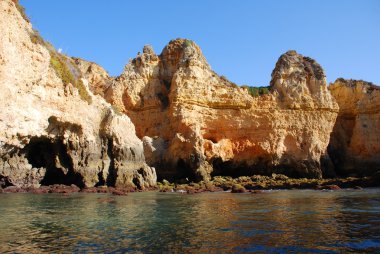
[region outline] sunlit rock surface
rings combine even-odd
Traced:
[[[156,55],[150,46],[145,46],[142,53],[129,62],[121,76],[117,77],[105,94],[106,100],[119,110],[127,114],[136,126],[137,135],[141,138],[145,136],[162,138],[159,148],[160,156],[155,156],[150,162],[156,167],[160,177],[176,176],[176,178],[191,177],[197,179],[208,179],[213,175],[250,175],[255,173],[268,174],[275,172],[300,177],[322,177],[321,157],[326,157],[326,150],[331,132],[338,112],[338,107],[327,88],[324,71],[318,63],[293,51],[289,51],[280,57],[272,74],[271,93],[254,98],[247,91],[212,71],[200,49],[194,42],[184,39],[171,40],[160,55]]]

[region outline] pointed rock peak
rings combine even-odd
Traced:
[[[155,53],[152,46],[150,45],[145,45],[143,49],[143,54],[155,55]]]
[[[165,46],[160,56],[162,64],[161,73],[161,77],[166,81],[170,83],[174,73],[181,67],[187,68],[192,67],[197,67],[203,69],[211,69],[205,57],[204,57],[200,48],[197,44],[190,40],[186,39],[179,38],[174,40],[171,40],[167,46]]]
[[[200,48],[196,43],[191,40],[187,39],[178,38],[170,41],[168,45],[164,47],[160,57],[164,63],[169,62],[176,65],[181,62],[185,62],[191,60],[192,62],[197,61],[204,64],[208,66],[207,62]]]
[[[294,50],[288,50],[285,54],[281,55],[276,64],[275,68],[272,73],[271,87],[275,84],[277,80],[282,79],[290,79],[297,83],[303,80],[309,80],[313,78],[326,84],[325,78],[325,74],[323,68],[313,59],[299,54]]]
[[[124,74],[135,70],[135,68],[143,68],[151,66],[153,63],[153,65],[157,64],[159,59],[157,55],[155,53],[152,46],[150,45],[145,45],[143,48],[142,55],[141,52],[138,52],[136,57],[132,59],[131,58],[129,62],[124,68]]]
[[[174,52],[180,52],[190,48],[195,49],[196,53],[202,55],[202,53],[200,47],[193,41],[188,39],[178,38],[177,39],[171,40],[168,45],[166,45],[162,52],[163,55]]]
[[[297,50],[289,50],[283,55],[288,55],[293,56],[300,55],[295,51]]]
[[[317,107],[324,108],[337,108],[337,106],[327,89],[325,74],[323,68],[314,60],[297,53],[296,51],[291,50],[280,56],[272,73],[272,79],[270,85],[273,90],[278,92],[279,98],[284,104],[291,108],[313,108]]]

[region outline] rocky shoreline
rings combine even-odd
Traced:
[[[65,195],[75,193],[107,193],[115,195],[127,195],[127,193],[142,191],[135,188],[117,188],[104,186],[84,188],[80,188],[74,184],[70,185],[54,184],[56,185],[43,186],[36,188],[27,188],[12,186],[7,187],[3,189],[0,188],[0,193],[21,193],[44,194],[48,194],[52,193],[65,194]],[[155,190],[153,188],[148,190]]]
[[[66,195],[74,193],[106,193],[116,195],[127,195],[128,193],[148,191],[171,192],[189,194],[194,194],[208,192],[215,192],[228,191],[232,193],[250,193],[257,194],[267,190],[311,189],[318,190],[361,189],[371,187],[380,187],[380,172],[378,172],[370,177],[353,177],[341,178],[319,179],[312,179],[302,178],[298,179],[290,178],[284,175],[278,174],[272,174],[272,176],[263,176],[257,175],[234,178],[227,176],[226,177],[218,176],[207,182],[202,181],[196,183],[192,182],[188,183],[171,183],[166,180],[157,183],[157,187],[151,188],[147,188],[143,190],[136,188],[118,188],[103,186],[80,188],[74,184],[70,185],[57,184],[48,186],[42,186],[38,188],[27,188],[12,186],[4,188],[0,188],[0,193],[23,193],[42,194],[57,193]]]
[[[142,52],[128,62],[120,76],[112,77],[100,65],[78,58],[64,55],[43,39],[33,27],[17,0],[2,0],[0,4],[0,32],[4,37],[0,42],[0,84],[3,107],[0,111],[0,192],[25,192],[46,193],[95,192],[124,193],[141,190],[177,191],[192,193],[215,190],[229,190],[236,192],[266,189],[318,188],[325,186],[354,187],[378,186],[380,181],[370,179],[380,168],[380,87],[366,81],[339,79],[329,86],[322,66],[313,59],[290,50],[280,56],[273,70],[270,83],[261,88],[238,85],[212,70],[200,47],[191,40],[179,38],[170,41],[158,55],[149,44],[144,46]],[[165,179],[175,183],[161,182],[156,179]]]
[[[353,188],[358,189],[370,187],[379,187],[380,174],[378,173],[370,177],[366,177],[360,178],[356,177],[321,179],[312,179],[302,178],[298,179],[290,178],[284,175],[278,174],[272,174],[272,176],[265,176],[255,175],[250,177],[248,176],[243,176],[238,178],[215,176],[211,181],[207,182],[177,184],[164,181],[158,183],[158,189],[162,192],[180,192],[192,194],[193,193],[224,191],[230,191],[233,193],[241,193],[248,192],[257,193],[263,190],[275,190],[298,189],[332,190],[336,190],[346,188]]]

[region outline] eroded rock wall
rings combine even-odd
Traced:
[[[330,89],[342,109],[333,133],[328,155],[326,150],[338,112],[338,105],[327,88],[324,71],[316,61],[290,50],[280,57],[273,71],[269,94],[253,97],[246,88],[240,87],[212,71],[200,49],[194,42],[184,39],[172,40],[158,56],[150,46],[144,46],[142,53],[128,63],[120,77],[112,78],[100,65],[77,58],[71,58],[61,55],[37,36],[30,23],[24,19],[11,0],[5,0],[0,2],[0,31],[3,37],[0,43],[0,83],[4,108],[0,113],[0,185],[35,186],[42,184],[62,183],[67,184],[74,183],[81,187],[99,185],[149,187],[155,185],[156,177],[155,170],[145,163],[157,168],[160,178],[207,180],[214,175],[228,175],[232,176],[279,173],[295,177],[313,177],[332,176],[335,172],[329,158],[331,156],[338,173],[346,174],[362,172],[378,165],[378,134],[370,130],[378,129],[378,91],[375,86],[358,82],[337,81]],[[79,83],[72,82],[72,77],[64,74],[68,70]]]
[[[342,176],[353,175],[362,176],[371,175],[380,170],[380,87],[368,82],[357,80],[351,80],[337,79],[329,88],[331,93],[335,98],[339,105],[340,109],[338,117],[331,136],[331,140],[328,151],[337,171]]]
[[[32,28],[31,24],[25,20],[15,6],[16,1],[2,0],[0,4],[0,33],[2,37],[0,41],[0,83],[2,107],[0,114],[0,186],[14,185],[20,187],[37,187],[41,184],[76,184],[81,187],[88,187],[98,185],[150,187],[155,185],[156,177],[154,168],[150,168],[145,162],[142,142],[135,134],[134,125],[126,115],[117,115],[101,96],[95,96],[88,88],[88,79],[92,82],[106,78],[106,73],[89,79],[91,72],[96,66],[87,66],[88,75],[78,76],[81,70],[76,67],[73,61],[57,52],[40,38]],[[77,78],[77,86],[66,81]],[[102,87],[93,83],[90,87]]]
[[[156,55],[150,46],[144,47],[143,53],[131,61],[125,68],[124,72],[105,93],[105,98],[121,111],[127,114],[135,124],[138,137],[150,136],[143,141],[151,163],[157,167],[160,177],[174,176],[178,178],[187,177],[198,179],[207,179],[212,175],[248,175],[256,173],[267,174],[274,172],[300,177],[322,177],[321,158],[325,157],[330,135],[337,115],[338,107],[327,88],[323,69],[313,60],[298,54],[294,51],[290,51],[281,56],[272,74],[271,93],[254,98],[248,93],[247,89],[241,88],[213,72],[199,48],[194,42],[182,38],[169,42],[160,55]]]

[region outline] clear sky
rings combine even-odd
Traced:
[[[311,0],[307,1],[295,0],[264,0],[260,1],[250,0],[189,0],[185,1],[173,0],[161,0],[130,1],[124,0],[20,0],[33,24],[43,37],[66,54],[79,57],[96,62],[102,66],[112,75],[119,75],[130,58],[135,57],[145,44],[151,44],[158,55],[169,41],[178,37],[191,39],[199,45],[212,68],[220,75],[224,75],[237,84],[244,84],[256,86],[269,84],[271,73],[279,56],[288,50],[293,49],[306,56],[312,57],[321,64],[326,72],[328,83],[339,77],[361,79],[380,85],[380,0]]]

